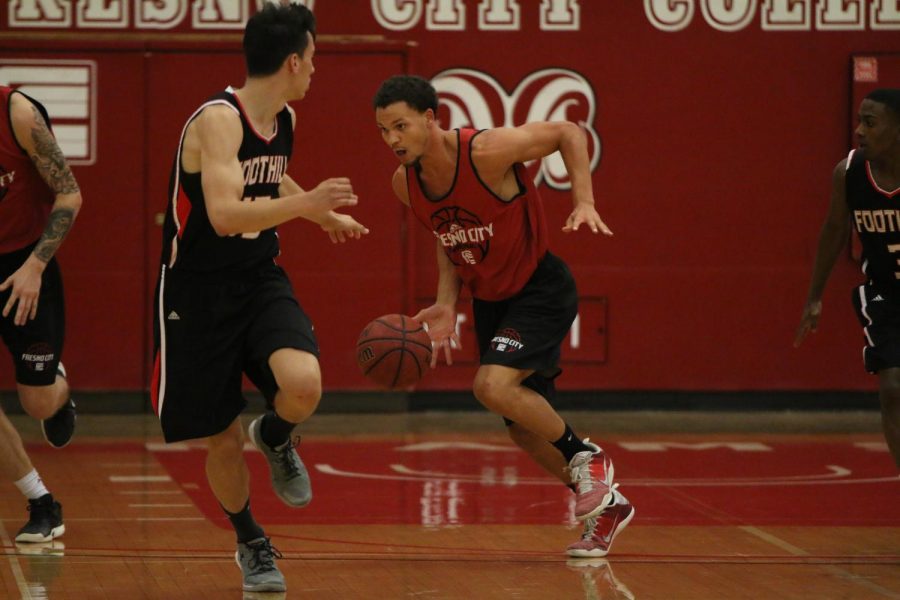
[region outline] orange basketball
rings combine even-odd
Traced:
[[[408,316],[397,314],[389,314],[374,319],[362,330],[357,343],[357,362],[364,375],[381,387],[388,389],[405,388],[415,383],[423,376],[431,361],[432,351],[431,340],[422,325]]]

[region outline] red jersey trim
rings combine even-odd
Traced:
[[[281,111],[276,114],[274,131],[271,136],[267,137],[257,131],[249,117],[240,99],[230,86],[226,91],[234,97],[242,115],[246,121],[251,131],[261,140],[268,144],[269,144],[274,140],[278,133],[278,115]]]
[[[177,235],[179,239],[182,238],[185,228],[193,207],[191,202],[187,195],[182,188],[179,188],[178,193],[179,201],[175,208],[176,218],[178,225]]]
[[[181,194],[181,173],[183,169],[181,161],[184,141],[187,129],[190,125],[205,108],[214,105],[223,105],[228,107],[240,116],[240,111],[226,100],[222,99],[218,99],[203,103],[186,121],[181,133],[176,158],[175,180],[170,201],[172,208],[173,219],[176,227],[176,235],[172,240],[171,251],[168,264],[170,268],[173,267],[177,258],[177,243],[183,231],[183,225],[180,220],[181,213],[179,208],[178,201]]]
[[[426,189],[419,176],[419,170],[414,167],[412,169],[418,185],[419,190],[424,198],[428,201],[434,203],[439,203],[451,195],[455,188],[458,180],[459,174],[461,150],[461,139],[460,130],[456,128],[457,142],[457,150],[456,165],[453,180],[450,187],[447,192],[437,198],[432,198],[427,194]],[[407,186],[408,185],[410,167],[406,167],[407,173]]]
[[[869,161],[866,161],[866,172],[869,180],[872,186],[879,192],[889,198],[892,198],[900,193],[900,186],[892,191],[887,191],[883,189],[878,185],[873,176],[871,171],[871,167]]]
[[[512,168],[518,188],[518,192],[513,197],[508,200],[504,199],[492,190],[483,180],[480,175],[479,171],[474,162],[472,155],[472,143],[476,137],[486,130],[479,130],[471,136],[468,142],[468,155],[469,163],[477,180],[483,188],[499,201],[505,204],[511,203],[518,198],[527,194],[527,188],[520,179],[518,170],[515,165],[520,163],[513,163]]]

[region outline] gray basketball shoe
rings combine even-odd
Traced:
[[[244,543],[238,543],[235,559],[242,572],[243,579],[242,590],[249,592],[285,592],[286,588],[284,577],[275,564],[275,559],[282,557],[281,553],[272,546],[268,537],[263,537]]]
[[[248,432],[251,440],[255,447],[263,453],[269,465],[273,488],[277,496],[286,504],[293,507],[303,507],[310,503],[312,496],[311,484],[308,472],[297,452],[291,439],[272,450],[261,438],[261,416],[251,422]]]

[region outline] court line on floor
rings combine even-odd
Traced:
[[[565,563],[574,560],[555,552],[536,553],[531,556],[511,556],[507,550],[487,551],[467,551],[463,549],[448,549],[434,548],[437,552],[428,553],[394,552],[300,552],[284,551],[284,560],[297,561],[346,561],[475,562],[488,560],[507,563]],[[611,563],[636,564],[766,564],[809,566],[855,565],[900,565],[900,555],[812,556],[780,555],[665,555],[621,554],[605,558]],[[167,548],[144,549],[110,548],[73,548],[67,546],[65,550],[66,559],[100,559],[135,560],[159,562],[174,561],[185,561],[234,560],[230,548],[181,550],[178,554]],[[10,558],[24,554],[13,548],[3,548]],[[882,592],[887,591],[875,585],[875,589]],[[846,572],[840,572],[846,578]]]
[[[9,562],[15,580],[20,592],[22,600],[32,600],[32,596],[26,579],[16,556],[16,554],[8,554],[7,558]],[[6,531],[4,521],[0,519],[0,539],[5,547],[14,547],[11,539]]]
[[[777,536],[753,526],[741,526],[739,529],[787,552],[793,556],[800,558],[811,558],[810,553]],[[825,563],[826,569],[842,578],[887,598],[900,599],[900,595],[869,580],[860,578],[849,572],[836,566],[837,563]]]
[[[618,480],[624,486],[657,487],[734,487],[828,485],[843,485],[877,483],[900,483],[900,478],[896,475],[855,479],[829,479],[835,476],[833,472],[818,479],[779,479],[775,478],[767,479],[728,480],[664,479],[635,480],[623,479]],[[362,479],[396,481],[425,481],[438,479],[458,481],[462,483],[485,484],[484,477],[479,475],[457,475],[432,472],[416,472],[400,465],[389,465],[398,475],[370,473],[340,469],[329,464],[317,463],[314,468],[322,473],[338,477]],[[516,485],[525,485],[558,486],[558,482],[549,478],[537,480],[517,478]],[[510,485],[501,478],[490,480],[490,485],[495,486]]]
[[[774,485],[781,483],[818,482],[849,477],[852,473],[852,470],[836,465],[825,465],[826,473],[808,475],[774,476],[763,478],[691,478],[665,479],[657,478],[635,479],[618,479],[622,485],[634,486],[674,485],[681,486],[711,486]],[[400,464],[390,464],[389,468],[398,474],[432,479],[436,478],[495,484],[506,484],[505,479],[487,477],[482,474],[468,474],[412,469]],[[517,477],[515,483],[535,485],[557,485],[558,481],[545,477]],[[335,468],[330,465],[322,465],[331,474],[352,476],[354,472],[346,471],[331,473]],[[887,480],[900,482],[896,476],[890,476]],[[844,480],[856,482],[861,480]]]

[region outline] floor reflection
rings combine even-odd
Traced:
[[[57,539],[49,542],[24,544],[16,543],[16,554],[21,557],[22,575],[26,584],[29,596],[34,600],[43,600],[49,598],[47,590],[59,575],[63,565],[62,557],[65,553],[65,544]]]
[[[604,558],[595,558],[591,559],[571,559],[566,562],[567,568],[581,575],[585,600],[635,600],[635,596],[624,583],[615,576],[612,565]]]

